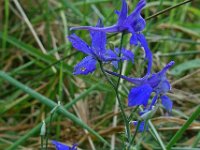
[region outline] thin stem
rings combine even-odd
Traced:
[[[124,31],[121,36],[120,44],[119,51],[120,49],[118,57],[121,57],[122,47],[123,42],[124,38],[124,33],[125,35]],[[120,76],[122,74],[122,67],[123,65],[120,60],[119,64],[120,66],[119,71]],[[121,77],[119,76],[118,79],[116,87],[117,91],[118,90]]]
[[[146,18],[144,19],[146,20],[150,20],[150,19],[158,16],[166,12],[168,12],[168,11],[178,7],[185,4],[193,1],[194,0],[188,0],[184,1],[180,3],[177,4],[177,5],[169,7],[155,14],[153,14],[153,15]]]
[[[141,122],[142,121],[138,121],[136,128],[136,129],[132,138],[129,144],[128,149],[129,150],[130,150],[132,144],[136,136],[140,126]]]
[[[130,130],[128,121],[126,116],[125,113],[122,102],[121,102],[117,88],[110,78],[108,76],[105,71],[103,67],[102,62],[99,62],[100,66],[100,68],[102,72],[107,80],[112,86],[116,94],[117,99],[119,104],[120,110],[121,110],[123,119],[125,123],[126,128],[126,132],[128,136],[128,140],[130,141]]]
[[[51,112],[50,117],[50,119],[48,128],[47,129],[46,142],[46,150],[48,149],[48,140],[51,132],[52,120],[54,112],[53,115]]]
[[[41,150],[43,150],[43,143],[44,137],[45,136],[41,135]]]
[[[128,141],[129,143],[131,138],[130,131],[129,120],[127,118],[125,114],[124,112],[125,121],[124,119],[126,127],[126,132],[128,137]],[[119,50],[120,50],[119,53],[119,55],[117,56],[121,57],[121,55],[123,44],[125,32],[124,31],[121,35]],[[118,96],[119,97],[118,90],[119,90],[119,86],[121,78],[119,75],[116,87],[116,93]],[[122,72],[123,65],[121,61],[119,63],[119,73],[121,76]],[[120,109],[124,111],[124,108],[122,103],[120,99],[120,97],[118,100],[119,106],[120,104]]]

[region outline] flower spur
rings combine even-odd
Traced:
[[[155,73],[148,77],[147,76],[143,78],[132,78],[121,75],[118,74],[113,72],[107,71],[106,72],[113,75],[120,77],[136,85],[136,86],[131,89],[128,96],[128,106],[130,107],[135,106],[142,105],[146,107],[148,103],[148,101],[150,97],[152,92],[156,93],[155,94],[150,105],[149,110],[151,110],[152,106],[154,106],[158,98],[160,98],[162,102],[162,104],[167,111],[171,111],[172,109],[172,102],[168,96],[167,97],[166,93],[171,90],[171,86],[169,82],[166,77],[166,73],[168,69],[174,65],[174,61],[172,61],[166,65],[160,72]]]
[[[132,34],[130,41],[130,44],[138,45],[139,42],[142,48],[143,46],[145,53],[145,58],[148,62],[147,73],[148,76],[150,74],[152,65],[152,54],[149,48],[145,38],[143,34],[141,33],[144,29],[146,24],[140,13],[141,13],[141,11],[146,4],[146,1],[144,0],[140,0],[132,13],[128,16],[128,7],[126,1],[127,0],[122,0],[122,4],[121,11],[117,11],[117,9],[115,12],[118,16],[118,20],[116,24],[112,26],[108,27],[101,28],[99,27],[86,26],[74,27],[70,28],[70,30],[78,30],[83,29],[81,30],[97,31],[101,31],[110,33],[117,32],[128,32]]]
[[[77,145],[75,144],[71,147],[66,145],[54,140],[52,140],[52,144],[55,145],[56,149],[57,150],[77,150]]]
[[[76,75],[81,74],[86,75],[93,72],[96,68],[96,64],[98,61],[101,62],[105,63],[108,62],[112,62],[113,66],[116,67],[119,61],[128,60],[132,61],[132,64],[134,60],[134,56],[132,52],[123,48],[121,50],[122,55],[119,58],[117,53],[111,50],[107,50],[106,47],[106,33],[99,31],[90,31],[91,39],[92,41],[91,46],[90,46],[77,36],[78,35],[73,34],[68,37],[69,41],[72,43],[73,47],[84,53],[88,55],[80,62],[74,67],[74,71],[73,74]],[[104,27],[100,19],[97,24],[97,27]]]

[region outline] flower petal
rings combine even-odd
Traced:
[[[57,150],[68,150],[72,149],[68,146],[54,140],[52,140],[52,144],[55,145],[56,149]]]
[[[119,14],[118,23],[118,25],[121,25],[125,20],[127,18],[128,8],[126,1],[127,0],[120,0],[122,1],[122,5],[121,10]]]
[[[132,24],[135,19],[136,17],[136,20],[138,16],[139,18],[139,16],[141,12],[141,11],[146,4],[146,0],[140,0],[136,6],[133,12],[128,16],[127,21],[128,24]]]
[[[165,95],[161,96],[161,98],[162,104],[167,111],[171,112],[173,105],[173,104],[169,97]]]
[[[162,81],[161,80],[161,84],[160,82],[159,89],[162,91],[158,91],[162,94],[164,94],[167,93],[170,89],[171,91],[171,86],[168,80],[166,79]]]
[[[119,59],[117,54],[111,50],[106,50],[105,54],[103,56],[103,61],[117,61],[115,60],[119,61],[121,59]]]
[[[138,86],[140,85],[146,81],[146,77],[144,78],[132,78],[122,75],[121,75],[117,73],[106,70],[106,72],[110,74],[124,79]]]
[[[169,71],[169,67],[170,69],[175,63],[176,62],[172,61],[170,62],[159,72],[158,73],[160,76],[164,76],[166,73],[168,69]]]
[[[140,132],[148,131],[148,124],[146,124],[146,127],[145,127],[145,121],[140,122],[138,130]],[[138,124],[138,121],[133,121],[133,125],[137,127]],[[147,123],[147,122],[146,122]]]
[[[131,32],[132,34],[131,38],[130,39],[130,44],[132,45],[136,45],[137,46],[138,45],[138,41],[137,36],[135,32]]]
[[[134,62],[134,53],[133,55],[132,51],[124,49],[123,47],[122,49],[121,53],[122,51],[122,56],[123,60],[127,60],[132,62],[133,64]]]
[[[91,52],[90,47],[86,44],[88,43],[86,43],[80,38],[75,34],[71,34],[73,35],[68,36],[69,41],[72,43],[73,47],[82,52],[86,54],[91,54]]]
[[[93,47],[94,51],[95,49],[97,54],[101,53],[100,55],[105,52],[106,48],[105,49],[106,45],[106,33],[102,31],[95,31],[91,30],[90,33],[92,41],[92,49]],[[96,26],[96,27],[100,27],[101,29],[103,26],[103,24],[100,18]]]
[[[132,24],[131,24],[135,32],[142,32],[140,31],[144,30],[145,26],[146,26],[146,22],[145,21],[140,14],[139,16],[135,18]]]
[[[86,57],[74,67],[74,71],[73,74],[76,75],[81,74],[86,75],[93,72],[96,68],[96,61],[93,57],[89,56]]]
[[[153,62],[152,57],[152,53],[149,48],[148,45],[148,44],[143,34],[137,34],[137,37],[140,42],[142,47],[144,48],[145,54],[145,58],[146,58],[148,62],[147,71],[147,75],[149,75],[151,73],[152,63]]]
[[[153,90],[150,86],[151,85],[145,84],[140,86],[139,86],[131,89],[128,96],[128,105],[129,107],[141,105],[146,106],[148,103],[148,101]]]

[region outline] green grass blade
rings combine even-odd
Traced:
[[[33,90],[27,86],[23,84],[11,77],[7,74],[4,72],[0,71],[0,77],[5,80],[17,87],[19,88],[30,95],[35,98],[39,101],[47,106],[51,109],[53,109],[53,108],[58,105],[50,99],[44,96]],[[58,113],[62,114],[63,115],[77,124],[83,128],[87,130],[92,134],[96,136],[100,140],[104,143],[109,146],[109,143],[102,137],[96,132],[84,123],[78,118],[74,115],[66,110],[64,107],[60,106],[58,109]]]
[[[170,150],[172,147],[182,135],[184,132],[196,118],[199,117],[200,111],[200,106],[198,106],[198,108],[196,110],[191,116],[185,123],[176,133],[172,138],[168,144],[167,145],[167,149]]]
[[[191,69],[200,68],[200,59],[196,59],[192,60],[189,60],[181,64],[176,66],[171,70],[171,74],[176,76],[180,75],[185,71]]]
[[[154,134],[156,138],[158,141],[158,142],[163,150],[166,150],[166,146],[164,144],[157,131],[151,121],[149,119],[148,123],[150,128]]]
[[[27,139],[35,134],[38,134],[40,131],[42,125],[42,121],[41,123],[37,124],[34,128],[29,131],[22,136],[9,147],[8,148],[7,150],[13,150],[21,144],[25,142],[26,142]],[[68,109],[72,107],[75,103],[83,98],[93,91],[99,84],[98,82],[97,84],[96,84],[92,86],[88,89],[83,92],[77,97],[74,99],[69,103],[64,106],[66,110],[67,109]],[[48,124],[50,120],[50,116],[48,116],[45,120],[46,123]],[[56,117],[57,119],[58,114],[56,113],[55,113],[53,118],[52,119],[53,121]]]
[[[4,39],[2,41],[2,46],[3,50],[1,54],[2,62],[4,59],[5,54],[6,42],[8,29],[8,25],[9,13],[9,0],[5,0],[5,19],[4,28],[3,35]]]

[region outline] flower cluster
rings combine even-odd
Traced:
[[[136,6],[133,12],[128,15],[128,8],[126,0],[121,0],[122,4],[121,11],[114,11],[118,16],[118,21],[113,25],[109,27],[104,27],[100,19],[95,27],[89,26],[72,27],[71,30],[87,30],[90,32],[91,40],[91,47],[76,35],[74,33],[68,37],[70,42],[72,43],[73,47],[87,55],[83,60],[74,67],[74,75],[82,74],[86,75],[93,72],[96,68],[96,63],[111,63],[117,70],[118,66],[118,62],[126,60],[134,63],[134,55],[131,51],[126,49],[122,47],[111,50],[106,48],[106,33],[131,33],[130,44],[140,46],[144,50],[145,56],[145,60],[148,61],[147,67],[147,71],[144,77],[138,78],[133,78],[121,75],[111,71],[106,70],[106,73],[122,78],[125,80],[134,84],[134,86],[130,91],[128,95],[128,106],[130,107],[143,105],[145,110],[140,113],[142,117],[152,111],[158,100],[160,99],[162,104],[166,110],[170,112],[172,109],[172,102],[166,94],[172,88],[166,76],[166,73],[169,68],[173,66],[174,62],[172,61],[165,66],[162,70],[156,73],[151,73],[152,65],[153,61],[152,54],[151,50],[149,49],[147,41],[145,37],[142,33],[146,25],[145,20],[141,15],[142,10],[146,4],[146,0],[140,0]],[[142,122],[139,130],[144,131],[144,122]],[[152,95],[154,92],[154,95],[150,103],[149,101]],[[133,122],[134,125],[137,125],[137,122]]]

